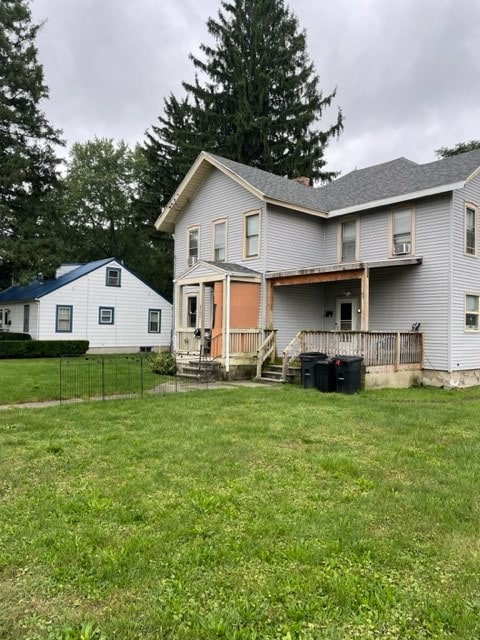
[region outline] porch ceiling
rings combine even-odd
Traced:
[[[373,269],[389,267],[396,267],[422,264],[422,257],[403,257],[377,261],[359,262],[311,267],[273,272],[266,272],[266,279],[275,281],[286,280],[292,281],[296,279],[300,279],[304,282],[308,280],[313,281],[343,280],[361,278],[364,272]],[[279,282],[274,282],[274,284],[279,284]]]

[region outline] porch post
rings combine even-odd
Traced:
[[[199,287],[199,304],[197,322],[197,328],[201,328],[201,335],[203,340],[205,324],[205,284],[202,282]]]
[[[369,268],[366,266],[362,273],[361,280],[361,331],[369,331]]]
[[[183,287],[175,282],[174,289],[174,325],[173,329],[174,335],[174,351],[176,352],[178,348],[178,333],[179,329],[183,326],[182,320],[183,296]]]
[[[225,287],[226,288],[225,295],[225,322],[224,326],[225,338],[225,370],[228,375],[230,367],[230,311],[231,283],[230,274],[226,274]]]
[[[274,291],[273,284],[271,280],[266,280],[266,303],[265,326],[266,330],[273,330],[273,303]]]

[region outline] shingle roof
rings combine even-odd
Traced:
[[[289,178],[276,175],[260,169],[246,165],[212,154],[207,154],[239,177],[244,180],[264,195],[272,199],[287,203],[321,211],[317,194],[318,189],[306,186]]]
[[[205,263],[209,264],[228,273],[235,274],[241,274],[246,275],[255,276],[262,275],[258,272],[238,264],[234,263],[230,263],[211,261],[205,261]]]
[[[37,280],[24,287],[17,285],[13,285],[0,293],[0,304],[10,303],[36,299],[42,297],[87,274],[116,260],[114,258],[108,258],[84,264],[63,275],[56,279],[44,281]]]
[[[327,212],[376,202],[389,198],[394,198],[456,184],[466,181],[480,166],[480,149],[421,165],[402,157],[391,161],[351,172],[326,185],[316,188],[307,187],[291,180],[211,154],[207,154],[266,196],[287,203]]]

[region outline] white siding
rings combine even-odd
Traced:
[[[90,341],[90,348],[99,349],[131,348],[135,350],[142,346],[169,346],[171,337],[172,313],[172,305],[117,262],[111,262],[40,299],[39,339],[85,339]],[[71,305],[73,309],[73,329],[71,333],[56,332],[56,305]],[[161,309],[161,333],[148,333],[148,309]],[[106,267],[121,268],[121,287],[106,286]],[[114,311],[114,325],[99,325],[99,307],[112,307]]]
[[[452,276],[451,301],[451,325],[452,329],[451,366],[451,371],[480,368],[480,333],[465,332],[465,293],[472,293],[480,294],[480,231],[477,220],[476,238],[477,248],[477,256],[464,255],[464,212],[465,202],[473,203],[480,206],[480,177],[476,177],[463,189],[454,192],[453,206],[454,224],[452,242],[454,268]]]

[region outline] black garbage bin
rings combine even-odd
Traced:
[[[332,392],[336,391],[335,362],[330,359],[316,361],[315,372],[315,381],[317,389],[323,392]]]
[[[328,356],[324,353],[318,352],[305,352],[300,354],[301,368],[301,378],[304,388],[316,388],[316,367],[317,363],[326,360]]]
[[[338,393],[352,394],[360,390],[361,386],[361,379],[363,358],[358,356],[352,356],[336,355],[333,359],[336,390]]]

